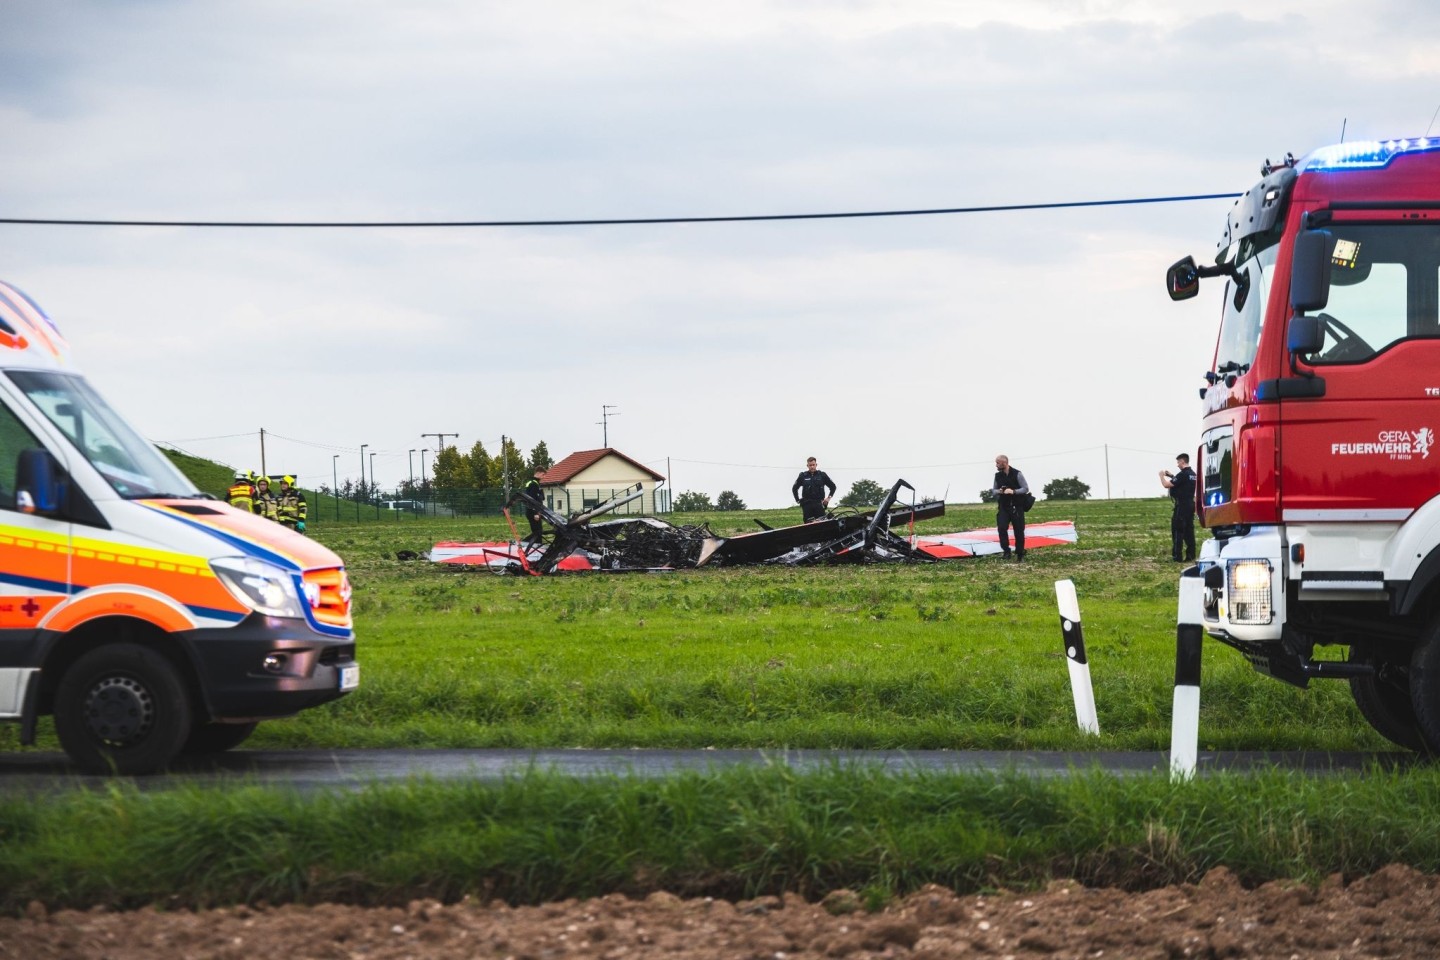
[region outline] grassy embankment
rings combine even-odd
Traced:
[[[1164,500],[1040,505],[1031,520],[1076,518],[1080,544],[1035,551],[1024,566],[987,558],[923,566],[706,570],[657,575],[504,577],[394,559],[440,540],[502,535],[503,521],[316,524],[315,533],[345,557],[354,578],[363,688],[337,704],[263,726],[248,746],[692,746],[1162,749],[1168,745],[1177,565],[1170,564]],[[1219,776],[1176,787],[1160,777],[881,776],[858,768],[800,775],[779,769],[686,775],[663,781],[577,781],[537,773],[499,787],[424,783],[310,797],[256,788],[142,793],[123,787],[43,804],[9,803],[0,815],[0,907],[14,909],[32,896],[57,904],[316,899],[401,900],[413,895],[492,894],[516,901],[658,888],[729,895],[864,887],[876,898],[930,881],[965,889],[1067,876],[1132,885],[1191,878],[1222,862],[1252,880],[1364,872],[1394,860],[1440,870],[1433,820],[1440,803],[1440,771],[1430,768],[1313,780],[1297,775]],[[1237,655],[1212,643],[1205,652],[1201,735],[1203,748],[1383,749],[1337,683],[1301,692],[1255,675]],[[1084,616],[1102,732],[1096,739],[1076,733],[1052,590],[1056,578],[1075,580]],[[980,506],[954,508],[933,530],[985,526],[992,514]],[[748,515],[708,517],[719,532],[753,528]]]

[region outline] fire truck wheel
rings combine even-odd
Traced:
[[[191,756],[201,756],[219,753],[232,749],[247,739],[258,726],[257,722],[242,723],[211,723],[195,724],[182,748],[182,753]]]
[[[144,774],[161,771],[177,756],[191,729],[191,710],[187,691],[177,669],[160,653],[137,644],[116,644],[99,647],[78,659],[63,675],[55,692],[54,713],[57,735],[64,750],[78,766],[90,773]]]
[[[1426,630],[1420,643],[1413,652],[1410,671],[1410,693],[1419,729],[1432,755],[1440,755],[1440,618],[1436,618]]]
[[[1350,685],[1352,695],[1361,714],[1372,727],[1385,738],[1406,749],[1425,754],[1430,752],[1419,728],[1409,686],[1407,669],[1392,661],[1375,657],[1352,646],[1349,659],[1353,663],[1370,663],[1377,669],[1375,676],[1351,678]]]

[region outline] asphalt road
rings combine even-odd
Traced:
[[[878,768],[893,772],[1015,771],[1050,777],[1097,769],[1121,776],[1168,771],[1167,752],[1102,752],[734,750],[594,749],[493,750],[236,750],[216,757],[184,762],[167,774],[143,777],[112,778],[78,774],[62,753],[0,753],[0,793],[48,793],[70,789],[101,789],[116,781],[130,782],[144,791],[185,786],[261,785],[306,790],[349,789],[410,779],[497,781],[536,769],[574,776],[661,777],[685,771],[718,770],[748,765],[781,764],[804,771],[831,767]],[[1402,767],[1417,761],[1408,753],[1233,752],[1201,752],[1197,764],[1197,776],[1220,771],[1301,770],[1317,775],[1343,771]]]

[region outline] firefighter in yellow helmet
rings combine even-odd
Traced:
[[[279,481],[278,504],[278,521],[289,528],[303,533],[306,528],[307,504],[302,492],[295,485],[295,477],[287,474]]]
[[[231,485],[228,489],[226,499],[230,505],[244,511],[253,513],[255,508],[255,495],[256,491],[252,471],[242,473],[237,472]]]
[[[275,494],[270,490],[268,476],[261,475],[256,480],[256,491],[254,512],[269,519],[279,521],[279,501]]]

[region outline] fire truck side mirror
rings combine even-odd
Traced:
[[[1330,282],[1332,236],[1328,230],[1306,230],[1296,236],[1292,268],[1290,290],[1291,307],[1297,312],[1323,309],[1327,305]]]
[[[1306,355],[1316,353],[1322,348],[1324,340],[1324,323],[1318,316],[1295,315],[1291,318],[1288,333],[1287,347],[1291,354]]]
[[[1168,294],[1174,302],[1192,298],[1198,294],[1200,272],[1192,256],[1187,256],[1170,267],[1166,278]]]

